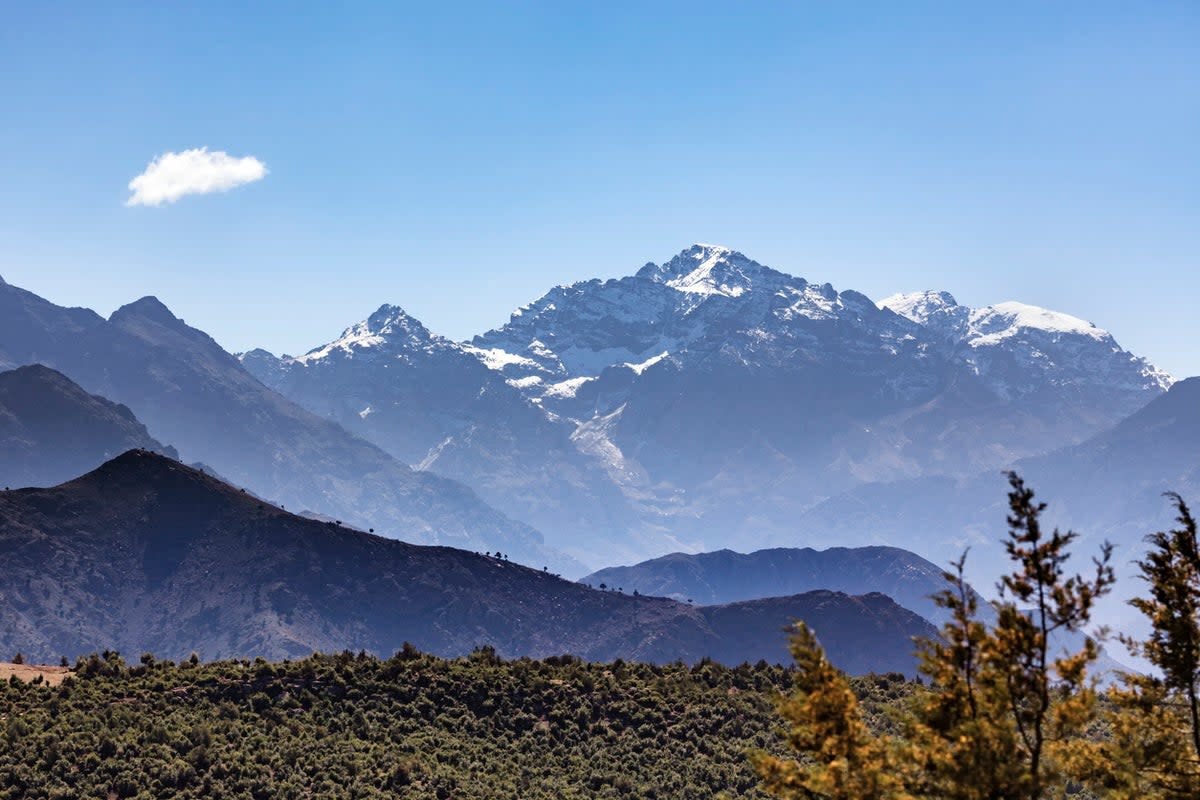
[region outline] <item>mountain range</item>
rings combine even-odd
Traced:
[[[620,586],[630,591],[706,604],[737,603],[822,589],[848,593],[882,592],[902,606],[939,626],[951,620],[950,614],[933,599],[950,587],[945,569],[909,551],[897,547],[867,546],[863,547],[831,547],[821,551],[810,548],[775,548],[743,554],[729,550],[694,554],[674,553],[634,565],[605,568],[582,579],[588,585]],[[1051,636],[1051,647],[1065,653],[1077,653],[1092,630],[1075,632],[1059,630]],[[1118,672],[1130,672],[1130,667],[1113,658],[1103,644],[1091,672],[1108,680]],[[985,598],[973,590],[979,618],[989,624],[996,620],[995,611]]]
[[[59,307],[31,293],[0,281],[0,363],[9,365],[44,364],[64,374],[87,391],[126,405],[158,440],[175,447],[187,462],[202,462],[239,485],[297,510],[309,509],[408,541],[447,544],[474,550],[499,550],[530,563],[565,571],[580,569],[576,561],[546,546],[539,531],[486,505],[468,486],[428,472],[416,471],[334,423],[312,414],[264,386],[206,334],[188,326],[152,296],[119,308],[107,320],[90,310]]]
[[[1079,318],[1014,302],[968,309],[943,290],[903,294],[880,300],[788,275],[723,247],[697,245],[624,277],[555,287],[496,329],[459,343],[439,336],[395,305],[386,305],[300,357],[254,350],[235,356],[148,296],[105,317],[85,309],[63,308],[0,280],[0,386],[0,486],[44,488],[5,492],[0,527],[12,573],[3,591],[16,623],[9,644],[53,654],[103,647],[285,656],[320,648],[362,647],[384,653],[405,638],[432,652],[459,653],[485,642],[506,653],[661,659],[785,657],[780,629],[789,618],[827,619],[821,638],[842,663],[861,670],[911,666],[907,637],[939,613],[928,601],[943,563],[970,547],[969,573],[976,586],[991,586],[1001,565],[1006,468],[1017,469],[1049,504],[1048,522],[1082,530],[1081,553],[1111,537],[1124,573],[1146,533],[1172,521],[1163,490],[1193,496],[1200,487],[1200,379],[1177,381],[1119,346],[1111,334]],[[584,579],[627,590],[600,592],[563,581],[602,566],[646,562]],[[854,661],[866,633],[880,640],[880,660]],[[722,549],[769,548],[744,556]],[[1124,580],[1118,602],[1137,588]]]
[[[541,529],[550,544],[592,565],[639,559],[670,551],[718,549],[732,542],[758,546],[807,544],[807,534],[797,521],[830,500],[863,487],[929,478],[960,481],[1074,444],[1105,430],[1167,390],[1172,378],[1119,346],[1110,334],[1076,317],[1009,301],[977,310],[958,305],[946,291],[897,295],[876,303],[860,293],[787,275],[726,248],[696,244],[661,265],[648,264],[627,277],[562,285],[514,313],[506,325],[459,344],[434,335],[396,306],[386,306],[301,357],[276,357],[260,349],[243,355],[242,363],[262,381],[315,414],[332,419],[412,465],[447,475],[475,487],[490,504]]]
[[[879,593],[856,596],[826,591],[703,608],[667,599],[596,590],[502,559],[444,547],[416,546],[297,516],[163,455],[135,449],[70,482],[51,488],[0,491],[0,606],[9,623],[0,634],[0,647],[42,660],[109,648],[181,659],[196,650],[205,658],[260,656],[277,659],[345,649],[391,654],[407,641],[430,653],[462,656],[481,644],[493,646],[500,655],[545,657],[569,652],[589,660],[697,661],[706,656],[729,663],[787,659],[785,626],[795,619],[806,619],[822,638],[832,660],[850,672],[914,671],[911,638],[934,633],[928,622]]]
[[[107,320],[86,309],[65,309],[0,282],[0,364],[42,363],[59,370],[85,390],[129,407],[154,439],[260,496],[290,508],[408,541],[506,554],[575,578],[596,567],[645,560],[668,552],[775,547],[891,544],[940,560],[997,539],[1005,488],[1001,469],[1016,467],[1044,490],[1058,519],[1133,543],[1144,534],[1151,500],[1125,504],[1115,487],[1137,484],[1148,498],[1163,488],[1189,489],[1190,429],[1173,441],[1179,468],[1139,456],[1139,416],[1157,407],[1191,391],[1146,361],[1122,349],[1109,333],[1079,318],[1011,301],[972,310],[942,291],[901,294],[880,301],[786,274],[726,248],[696,244],[661,264],[647,264],[626,277],[561,285],[513,314],[508,324],[460,343],[437,335],[395,305],[385,305],[325,344],[293,358],[255,350],[234,357],[150,297],[121,308]],[[1109,486],[1100,502],[1089,501],[1089,484]],[[1082,483],[1079,459],[1089,460],[1092,477]]]

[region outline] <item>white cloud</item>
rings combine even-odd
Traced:
[[[131,180],[127,187],[133,192],[124,205],[131,206],[156,206],[173,203],[185,195],[227,191],[233,188],[262,179],[267,173],[267,168],[261,161],[251,156],[235,158],[222,151],[210,151],[205,147],[162,154],[150,162],[145,171]]]

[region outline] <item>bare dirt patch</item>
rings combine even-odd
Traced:
[[[59,666],[0,663],[0,680],[7,681],[13,676],[25,682],[30,682],[40,675],[47,684],[53,686],[60,685],[71,673],[70,668]]]

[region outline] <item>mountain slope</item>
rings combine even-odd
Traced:
[[[491,644],[503,655],[544,655],[571,652],[588,659],[695,660],[712,653],[735,660],[785,657],[783,625],[797,617],[809,620],[830,648],[831,658],[853,670],[912,671],[910,636],[930,633],[928,623],[881,595],[856,597],[826,592],[775,599],[765,603],[701,609],[669,600],[598,591],[501,560],[448,548],[414,546],[291,515],[182,464],[144,451],[131,451],[81,478],[54,488],[0,492],[0,554],[7,568],[0,576],[0,604],[11,623],[0,635],[0,646],[42,658],[108,648],[178,657],[196,649],[206,658],[240,655],[280,658],[321,650],[362,649],[388,654],[407,640],[435,654],[463,654],[479,644]]]
[[[1175,383],[1170,390],[1110,429],[1079,444],[1015,462],[1014,467],[1048,504],[1047,522],[1076,529],[1093,541],[1110,537],[1118,546],[1118,560],[1123,565],[1140,550],[1144,535],[1172,522],[1173,513],[1162,493],[1176,490],[1195,505],[1200,494],[1200,379],[1192,378]],[[824,502],[796,521],[814,543],[864,544],[879,541],[904,541],[927,552],[945,551],[948,546],[972,545],[978,548],[994,545],[1004,525],[1006,484],[1003,474],[993,471],[961,481],[929,479],[867,485]]]
[[[138,448],[153,450],[177,458],[175,451],[155,440],[127,407],[87,393],[64,375],[42,365],[31,365],[0,373],[0,486],[52,486],[89,470],[129,449]]]
[[[64,373],[86,389],[128,405],[155,435],[171,442],[188,461],[201,461],[238,484],[297,509],[307,508],[411,541],[452,544],[469,549],[500,550],[524,561],[565,571],[578,571],[576,562],[544,546],[539,533],[489,507],[464,485],[425,473],[417,473],[333,423],[309,413],[264,386],[208,336],[179,320],[160,302],[150,296],[116,310],[108,321],[85,309],[64,309],[19,288],[0,284],[0,356],[15,364],[42,362]]]
[[[261,381],[313,413],[336,422],[404,462],[475,487],[486,502],[544,532],[555,546],[593,563],[600,563],[616,543],[611,532],[629,530],[638,524],[632,508],[601,467],[578,450],[570,439],[571,427],[553,422],[497,372],[486,367],[469,348],[437,336],[398,307],[385,304],[363,321],[347,328],[339,338],[302,356],[277,358],[261,349],[241,355],[242,364]]]

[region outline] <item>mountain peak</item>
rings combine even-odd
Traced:
[[[339,338],[296,358],[297,362],[305,363],[322,360],[337,351],[347,355],[389,345],[393,347],[425,346],[438,337],[431,333],[423,324],[396,305],[383,304],[366,319],[344,330]]]
[[[180,471],[185,474],[198,473],[194,469],[153,451],[140,448],[134,448],[123,452],[101,465],[95,470],[76,479],[78,481],[99,481],[114,473],[133,471],[152,474],[162,474],[168,472]]]
[[[899,293],[885,298],[877,303],[879,308],[890,310],[899,315],[919,324],[927,324],[934,315],[943,314],[960,307],[955,299],[948,291],[926,290],[917,292]]]
[[[154,296],[146,296],[115,310],[108,321],[117,322],[125,318],[138,317],[166,325],[175,325],[183,322],[173,314],[167,306]]]
[[[407,335],[412,335],[428,339],[431,335],[427,328],[418,320],[410,315],[400,306],[385,303],[366,319],[365,324],[370,331],[385,336],[400,332]]]
[[[972,316],[973,327],[984,337],[990,336],[1004,338],[1011,335],[1014,330],[1031,329],[1056,334],[1076,334],[1099,340],[1112,338],[1108,332],[1085,320],[1060,312],[1015,301],[1008,301],[977,310]]]
[[[647,278],[683,292],[706,295],[719,294],[735,298],[751,289],[755,278],[765,274],[779,274],[772,270],[750,259],[740,252],[719,245],[696,243],[660,266],[649,263],[637,273],[638,277]]]
[[[0,373],[0,381],[11,379],[29,379],[38,381],[58,383],[71,383],[69,379],[59,371],[40,363],[33,363]]]

